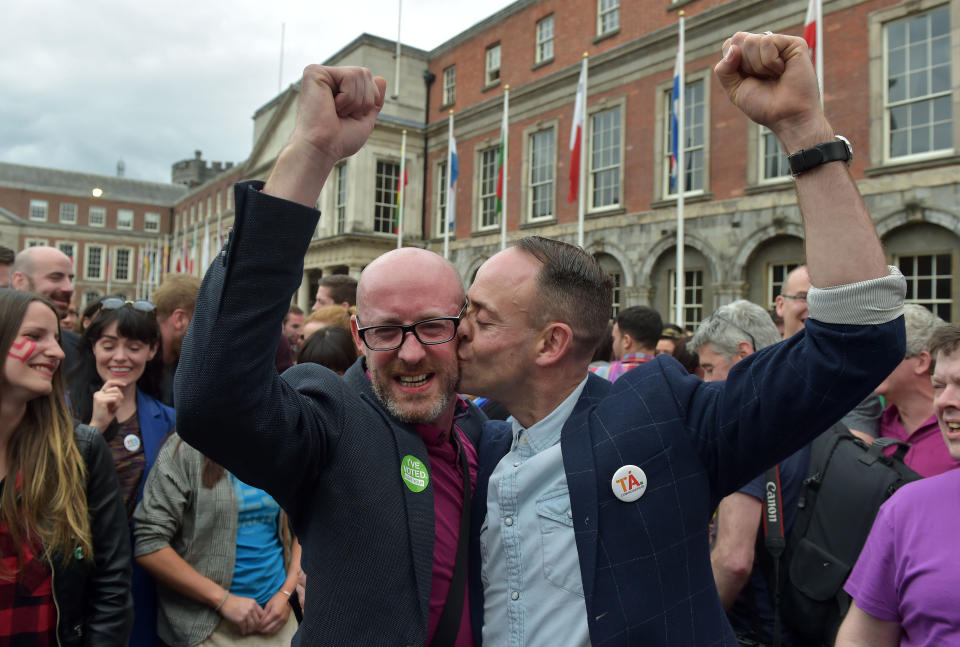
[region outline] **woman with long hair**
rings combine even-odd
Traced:
[[[144,482],[155,461],[163,441],[175,426],[174,410],[158,401],[162,368],[158,354],[160,335],[153,304],[146,301],[126,301],[114,296],[101,300],[99,309],[82,334],[87,346],[70,378],[70,400],[75,417],[100,431],[110,450],[119,480],[128,522],[132,524],[134,508],[142,495]],[[131,645],[137,647],[153,645],[156,639],[156,593],[154,581],[141,569],[133,565],[133,593],[136,613]]]
[[[158,635],[170,647],[218,646],[288,647],[298,625],[291,614],[290,597],[294,594],[300,565],[300,545],[290,535],[286,516],[268,493],[244,483],[173,434],[163,445],[135,515],[135,553],[138,563],[155,577],[160,584]]]
[[[100,434],[86,425],[75,426],[66,405],[61,364],[63,357],[57,313],[50,302],[32,293],[0,289],[0,348],[6,356],[0,390],[0,606],[6,617],[0,628],[0,644],[59,645],[123,645],[127,640],[132,622],[130,592],[130,546],[125,517],[110,454]]]

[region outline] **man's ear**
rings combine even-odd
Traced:
[[[12,274],[10,286],[14,289],[20,291],[29,291],[29,278],[21,272],[17,271]]]
[[[573,332],[569,325],[561,322],[552,322],[540,332],[537,342],[535,363],[539,366],[550,366],[565,358],[571,352],[573,341]]]
[[[736,355],[741,359],[742,359],[754,353],[756,351],[753,347],[749,342],[745,341],[741,341],[738,343]]]
[[[925,350],[920,350],[915,356],[918,360],[916,365],[915,372],[918,375],[928,376],[932,373],[931,369],[932,359],[929,352]]]
[[[192,317],[185,309],[177,308],[171,314],[175,324],[176,329],[179,331],[186,331],[190,324]]]
[[[350,318],[350,326],[351,334],[355,343],[356,347],[361,354],[366,346],[360,337],[358,331],[357,316],[353,314]]]
[[[621,330],[621,343],[622,349],[625,353],[634,352],[636,348],[636,344],[632,337],[629,333],[623,332]]]
[[[775,310],[778,316],[783,317],[783,311],[784,297],[781,295],[777,295],[775,298]]]

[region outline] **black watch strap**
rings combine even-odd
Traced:
[[[837,135],[834,141],[821,143],[808,149],[802,149],[787,157],[793,177],[796,177],[803,173],[823,164],[836,161],[843,161],[849,166],[853,157],[852,147],[847,139]]]

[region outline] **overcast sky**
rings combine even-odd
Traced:
[[[399,0],[164,0],[160,2],[131,2],[127,0],[6,0],[0,21],[0,161],[111,175],[115,174],[118,159],[125,161],[125,177],[169,183],[171,164],[201,150],[205,159],[240,162],[250,154],[253,112],[278,93],[281,23],[286,23],[282,78],[283,88],[297,80],[305,64],[323,61],[363,32],[396,39]],[[402,42],[428,51],[511,3],[507,0],[403,0]]]

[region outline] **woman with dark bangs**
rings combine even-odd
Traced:
[[[134,510],[142,495],[147,476],[156,459],[163,441],[175,426],[174,410],[158,401],[162,368],[157,353],[161,339],[153,305],[147,301],[127,301],[113,296],[101,301],[99,310],[83,333],[87,348],[70,379],[70,401],[75,417],[100,431],[110,450],[119,480],[128,522],[132,524]],[[136,564],[133,570],[133,592],[136,614],[131,646],[153,645],[156,641],[156,614],[157,602],[155,582]]]
[[[49,301],[31,293],[0,289],[0,348],[6,356],[0,388],[0,584],[0,604],[5,620],[0,627],[1,644],[120,646],[127,642],[131,625],[130,574],[130,546],[115,474],[107,447],[95,429],[73,423],[65,401],[61,365],[64,355],[59,343],[60,332],[57,314]]]

